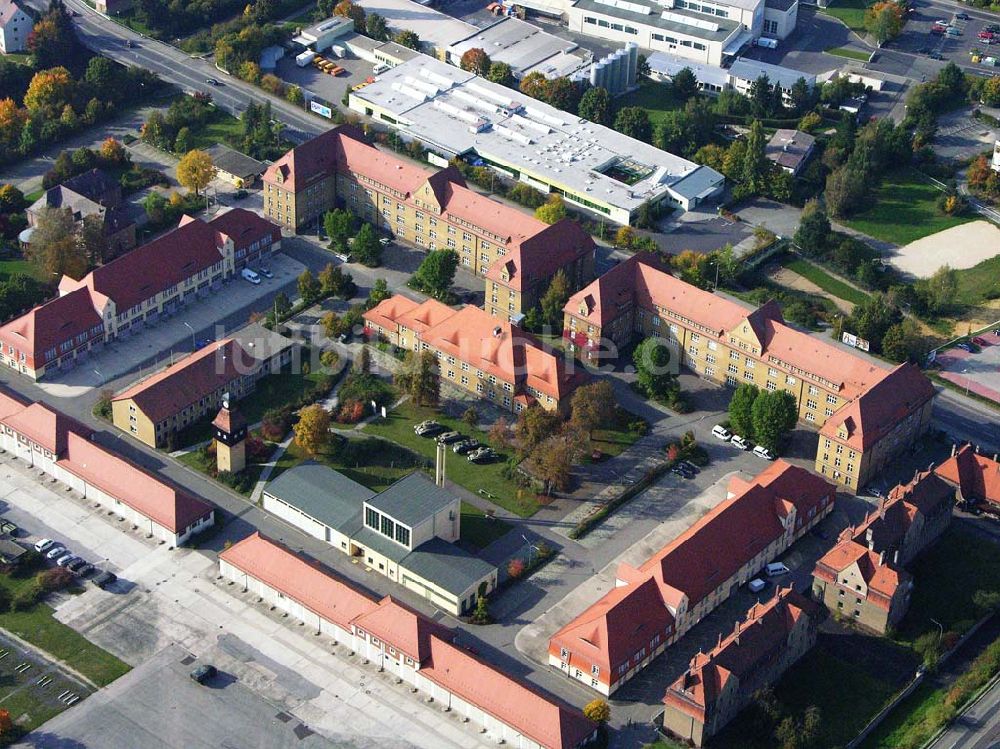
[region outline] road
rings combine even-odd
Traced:
[[[81,42],[94,51],[127,66],[137,66],[149,70],[187,93],[203,92],[211,94],[216,105],[238,117],[251,101],[270,100],[275,117],[287,124],[283,136],[294,142],[302,142],[328,129],[328,125],[319,117],[220,71],[211,62],[195,57],[167,44],[143,36],[98,13],[83,0],[66,0],[67,8],[80,14],[73,18]],[[40,12],[47,10],[48,0],[27,0],[28,5]],[[221,84],[215,87],[206,81],[210,78],[221,80]],[[135,46],[131,49],[125,46],[126,40],[131,40]]]
[[[992,687],[964,713],[959,716],[953,724],[932,743],[928,747],[928,749],[996,749],[1000,744],[1000,681],[995,681]]]

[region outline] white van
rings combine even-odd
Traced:
[[[762,47],[770,49],[777,49],[778,45],[778,40],[771,38],[761,37],[756,40],[756,44],[758,47]]]
[[[749,582],[748,587],[749,590],[754,593],[760,592],[762,590],[767,586],[766,582],[758,578],[755,578]]]
[[[758,445],[753,450],[754,455],[767,460],[771,461],[775,460],[775,456],[768,451],[765,447]]]
[[[737,447],[741,450],[748,450],[752,447],[747,439],[739,435],[734,435],[731,440],[732,444]]]
[[[774,562],[766,564],[766,572],[769,577],[774,577],[783,575],[789,573],[790,569],[782,563],[778,562]]]
[[[731,439],[732,435],[727,429],[720,425],[715,425],[712,430],[713,436],[724,441],[728,441]]]
[[[373,68],[373,75],[379,75],[389,70],[390,66],[387,64],[381,62],[376,64]]]
[[[241,272],[242,277],[246,280],[252,284],[257,285],[261,284],[261,279],[259,275],[255,272],[249,268],[244,268]]]

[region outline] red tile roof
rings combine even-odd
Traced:
[[[814,575],[830,583],[836,583],[841,573],[856,563],[869,591],[866,599],[884,610],[889,610],[892,598],[900,585],[908,581],[910,577],[906,571],[897,568],[885,559],[883,555],[870,550],[861,543],[851,540],[841,541],[817,561]]]
[[[574,749],[594,732],[595,726],[576,710],[560,702],[547,698],[524,684],[511,678],[462,649],[436,636],[430,637],[430,662],[420,670],[420,674],[496,718],[515,727],[518,731],[546,749]]]
[[[186,528],[212,512],[212,506],[202,500],[164,483],[137,466],[73,431],[67,433],[66,454],[57,462],[61,467],[175,533],[182,533]]]
[[[334,173],[336,167],[337,151],[337,144],[342,134],[355,133],[354,129],[342,126],[325,132],[290,150],[265,170],[262,178],[264,182],[279,185],[284,188],[296,192],[303,190],[307,186]]]
[[[860,451],[867,450],[893,430],[901,420],[921,407],[934,396],[935,392],[933,385],[916,365],[906,363],[900,365],[876,381],[854,400],[836,411],[824,424],[820,431],[822,435],[845,443],[849,446]],[[841,425],[846,433],[846,438],[839,437]]]
[[[750,681],[755,673],[772,665],[779,657],[796,625],[802,617],[808,617],[814,606],[790,589],[779,589],[775,596],[764,604],[754,604],[748,612],[746,620],[737,624],[733,632],[723,639],[709,653],[699,653],[693,658],[687,671],[668,688],[663,703],[703,722],[709,720],[722,687],[731,677]]]
[[[450,318],[457,313],[455,309],[434,299],[428,299],[423,302],[403,312],[397,319],[400,326],[421,335],[429,328],[439,324]]]
[[[66,448],[68,434],[72,431],[89,438],[93,430],[69,416],[40,402],[33,402],[16,411],[12,410],[10,414],[2,419],[2,423],[55,455],[62,455]]]
[[[688,611],[737,573],[741,567],[785,533],[782,519],[793,506],[796,512],[796,532],[810,520],[810,509],[817,517],[834,503],[835,487],[806,470],[778,459],[750,482],[735,480],[729,489],[734,495],[720,503],[637,569],[621,564],[617,577],[624,585],[616,588],[560,630],[550,641],[549,652],[557,656],[563,647],[579,660],[581,670],[588,673],[590,664],[601,666],[601,680],[608,684],[619,666],[647,640],[674,620],[669,610],[676,611],[683,597],[687,598]],[[640,610],[643,619],[652,623],[649,631],[638,630],[632,620]]]
[[[219,558],[288,596],[312,612],[351,633],[353,619],[378,607],[376,600],[331,574],[317,562],[308,560],[269,538],[256,532],[219,553]]]
[[[363,314],[364,319],[373,326],[380,327],[385,330],[396,332],[401,317],[418,306],[418,303],[400,294],[397,294],[385,300]]]
[[[281,228],[254,212],[241,208],[233,208],[223,213],[219,214],[208,223],[216,231],[229,237],[233,241],[235,250],[243,249],[266,236],[270,235],[272,243],[280,241],[281,237]]]
[[[77,283],[76,287],[85,286],[114,301],[119,314],[171,287],[222,261],[216,229],[202,220],[185,217],[176,229],[94,270]]]
[[[330,132],[339,134],[333,140],[333,152],[336,158],[334,167],[342,172],[366,176],[406,196],[412,194],[432,176],[434,172],[419,167],[390,153],[383,152],[363,140],[363,136],[355,130],[342,130],[338,128]],[[304,148],[310,141],[295,150]]]
[[[238,377],[254,372],[259,366],[258,360],[243,349],[236,340],[228,338],[208,345],[192,353],[157,373],[117,394],[113,401],[133,400],[137,407],[155,424],[171,417],[190,405],[226,386]]]
[[[103,320],[96,310],[88,289],[79,288],[40,305],[0,327],[0,341],[25,354],[26,360],[30,360],[36,368],[44,364],[43,358],[46,351],[58,347],[61,343],[73,340],[78,335],[88,333],[92,328],[99,327],[101,331],[98,337],[103,337]]]
[[[967,501],[984,501],[1000,506],[1000,462],[992,458],[980,454],[970,445],[965,445],[950,458],[934,469],[937,475],[959,487],[963,499]]]
[[[377,602],[317,563],[307,560],[257,532],[218,554],[219,558],[296,601],[309,610],[349,631],[358,628],[418,661],[421,675],[455,695],[514,728],[546,749],[573,749],[594,732],[595,727],[578,711],[523,684],[451,643],[454,633],[388,596]]]
[[[20,395],[13,391],[6,389],[0,385],[0,423],[9,416],[17,413],[24,409],[28,404]]]
[[[550,226],[545,225],[533,236],[524,240],[490,265],[485,278],[519,291],[523,291],[549,279],[560,269],[589,254],[593,255],[595,248],[593,240],[575,221],[564,219]],[[505,272],[508,280],[502,280]]]

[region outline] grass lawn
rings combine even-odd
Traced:
[[[38,278],[39,274],[38,268],[28,261],[23,259],[11,259],[9,260],[0,260],[0,281],[6,280],[12,275],[19,273]]]
[[[446,472],[449,479],[475,493],[482,490],[492,495],[491,500],[498,505],[522,517],[529,517],[539,509],[539,504],[533,492],[519,487],[503,475],[507,455],[497,462],[486,464],[475,464],[468,462],[464,456],[456,455],[449,448],[446,463]],[[368,424],[365,428],[365,432],[372,435],[382,437],[412,450],[429,461],[435,460],[435,443],[433,439],[420,437],[413,433],[413,425],[427,419],[433,419],[454,430],[470,433],[469,427],[459,420],[445,416],[430,408],[417,407],[407,401],[391,413],[386,420],[379,419]],[[485,436],[480,433],[474,436],[481,437]]]
[[[821,9],[820,12],[834,17],[840,20],[852,30],[862,35],[865,33],[864,24],[864,19],[865,11],[869,4],[863,0],[833,0],[833,2],[829,7]]]
[[[856,230],[875,238],[899,245],[903,245],[934,233],[974,220],[974,216],[965,217],[947,216],[937,209],[937,201],[942,193],[913,169],[904,169],[890,173],[874,191],[869,207],[843,223]]]
[[[25,194],[25,199],[29,205],[37,201],[45,192],[45,190],[41,188],[30,193]]]
[[[824,269],[802,258],[790,258],[782,263],[785,267],[810,281],[834,296],[854,304],[863,304],[868,298],[867,294],[827,273]]]
[[[219,143],[227,144],[231,143],[231,139],[239,138],[242,132],[242,125],[240,121],[218,107],[212,107],[212,116],[202,125],[191,129],[190,149],[204,149]]]
[[[312,458],[293,441],[271,475],[272,479],[281,472],[307,459],[314,459],[327,465],[356,482],[376,492],[381,491],[425,464],[421,457],[408,450],[384,440],[368,436],[349,438],[340,437],[332,441],[329,449]]]
[[[6,610],[0,614],[0,626],[48,653],[56,659],[64,661],[100,686],[106,685],[128,672],[132,667],[88,641],[74,630],[53,618],[53,609],[44,603],[38,603],[26,611],[16,612]],[[0,585],[10,597],[19,589],[31,582],[31,576],[19,577],[0,575]],[[3,700],[3,706],[7,707],[7,700]]]
[[[1000,298],[1000,255],[981,262],[972,268],[956,271],[958,284],[956,296],[956,302],[962,305],[975,306],[981,304],[986,300]]]
[[[932,619],[940,622],[945,631],[967,628],[984,613],[973,604],[973,596],[977,590],[1000,591],[1000,577],[995,573],[1000,567],[1000,548],[953,524],[930,550],[916,560],[910,568],[915,580],[910,607],[899,628],[899,641],[913,641],[925,632],[939,631]]]
[[[931,682],[924,682],[905,700],[898,705],[878,728],[860,745],[862,749],[893,749],[902,745],[902,738],[924,720],[930,710],[942,704],[948,691],[946,688],[936,688]]]
[[[484,512],[477,507],[462,500],[461,505],[461,539],[478,550],[483,549],[509,532],[512,526],[498,518],[487,518]]]
[[[607,429],[595,429],[591,434],[591,445],[594,450],[599,450],[606,456],[617,456],[637,441],[641,435],[637,432],[629,429],[630,423],[641,422],[641,418],[622,408],[617,408],[616,423]]]
[[[679,109],[684,105],[673,96],[671,87],[667,85],[646,80],[637,90],[618,98],[617,103],[618,109],[630,106],[639,106],[648,112],[654,131],[659,124],[663,122],[669,112]]]
[[[850,48],[841,47],[838,47],[825,50],[825,53],[837,56],[867,62],[871,57],[870,53]]]

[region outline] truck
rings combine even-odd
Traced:
[[[295,60],[298,67],[304,67],[310,64],[316,57],[316,51],[308,50],[296,56]]]

